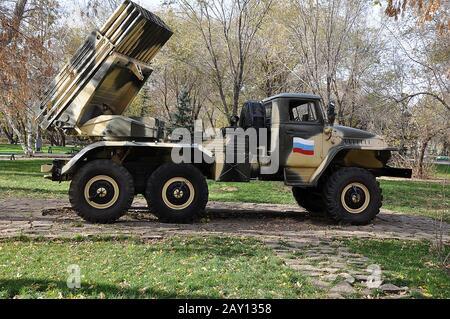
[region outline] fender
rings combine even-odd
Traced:
[[[316,170],[312,176],[310,180],[310,186],[317,186],[318,182],[320,178],[335,158],[337,154],[338,154],[342,151],[349,150],[356,150],[379,151],[398,151],[398,148],[383,148],[366,146],[362,147],[360,146],[358,147],[346,145],[338,145],[330,150],[325,158]]]
[[[63,176],[72,173],[77,164],[78,163],[86,158],[88,154],[95,150],[106,147],[141,147],[162,148],[166,148],[170,149],[177,148],[189,148],[198,150],[211,159],[213,158],[213,154],[211,152],[200,145],[196,144],[165,143],[151,142],[145,142],[123,141],[102,141],[91,144],[83,149],[75,156],[68,162],[62,167],[60,175]]]

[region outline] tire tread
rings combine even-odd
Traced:
[[[78,216],[89,222],[94,223],[109,224],[113,223],[126,214],[128,210],[131,206],[134,198],[134,181],[132,176],[126,168],[109,160],[95,160],[86,164],[78,170],[71,182],[69,190],[69,200],[73,209],[75,210]],[[84,195],[79,193],[80,189],[84,189],[83,180],[85,174],[92,170],[98,170],[100,171],[105,169],[106,166],[120,174],[122,179],[127,187],[131,196],[128,196],[127,200],[119,207],[114,209],[113,213],[106,214],[102,217],[93,215],[93,214],[85,210],[82,202]]]
[[[192,222],[200,219],[204,216],[209,194],[208,190],[208,186],[205,178],[199,169],[192,165],[188,164],[182,164],[166,163],[157,168],[152,174],[148,180],[145,195],[150,212],[154,214],[161,222],[168,223],[178,223],[183,224]],[[183,172],[192,172],[194,177],[198,178],[198,186],[194,185],[197,193],[196,195],[198,200],[194,208],[190,208],[183,214],[172,214],[169,207],[168,209],[164,204],[160,204],[158,199],[155,197],[161,190],[159,184],[168,177],[168,173],[171,174],[179,170],[183,176]]]
[[[325,185],[323,198],[324,198],[327,214],[336,221],[358,225],[362,225],[370,223],[380,211],[382,204],[382,197],[381,188],[372,173],[365,169],[353,167],[348,168],[342,168],[333,173],[328,179]],[[375,180],[374,187],[375,185],[375,194],[371,194],[371,199],[375,198],[375,207],[370,213],[369,217],[365,220],[355,220],[354,218],[350,218],[350,215],[342,213],[343,208],[340,207],[340,201],[336,201],[335,195],[337,190],[336,189],[340,187],[340,183],[344,180],[349,178],[351,176],[358,176],[359,179],[363,179],[369,181]]]

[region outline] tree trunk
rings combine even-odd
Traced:
[[[65,135],[63,131],[58,131],[58,133],[60,137],[60,144],[59,146],[65,147],[66,145],[66,139]]]
[[[11,26],[6,33],[5,44],[4,43],[5,46],[11,43],[19,31],[24,15],[25,11],[25,8],[27,4],[28,0],[18,0],[15,5],[13,16],[11,20]]]
[[[26,154],[26,148],[23,139],[22,134],[13,121],[9,115],[5,113],[5,117],[9,125],[16,135],[18,139],[18,141],[21,145],[24,153]]]
[[[424,176],[424,172],[423,167],[424,163],[424,159],[427,147],[428,147],[429,141],[432,139],[430,138],[426,138],[422,143],[420,151],[418,166],[418,174],[419,178],[423,178]]]
[[[32,120],[29,118],[27,118],[26,127],[26,151],[25,155],[31,157],[33,154],[33,133]]]
[[[8,141],[9,144],[15,144],[17,143],[14,137],[14,132],[6,127],[2,127],[2,131],[6,137]]]
[[[212,129],[215,129],[215,123],[213,114],[214,112],[215,111],[209,112],[209,110],[206,110],[206,114],[210,123]]]
[[[42,136],[40,128],[38,127],[36,132],[36,136],[35,151],[37,152],[41,152],[42,150]]]
[[[54,146],[55,144],[55,139],[54,134],[53,132],[49,132],[48,134],[48,138],[50,142],[50,146]]]

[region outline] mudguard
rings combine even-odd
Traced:
[[[83,149],[75,156],[68,162],[62,167],[60,175],[63,176],[72,173],[74,169],[80,161],[84,160],[88,155],[90,153],[96,150],[106,147],[138,147],[161,148],[165,148],[169,149],[178,148],[189,148],[198,150],[211,159],[213,158],[213,154],[209,151],[200,145],[194,144],[167,143],[149,142],[118,141],[117,141],[102,141],[91,144]]]

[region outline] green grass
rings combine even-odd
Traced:
[[[383,207],[395,211],[405,213],[430,217],[437,219],[441,217],[448,222],[450,222],[450,189],[448,180],[440,183],[412,181],[401,181],[381,180],[380,184],[383,190]]]
[[[40,166],[46,164],[51,164],[53,160],[49,159],[50,160],[28,160],[4,161],[0,161],[0,169],[1,173],[13,173],[17,174],[24,173],[29,173],[42,176],[44,175],[40,173]]]
[[[23,154],[23,150],[21,145],[4,144],[0,144],[0,154],[5,153],[12,154],[10,153],[17,154]],[[52,146],[52,153],[59,154],[64,154],[68,153],[73,150],[79,149],[75,147],[68,147]],[[48,153],[48,150],[50,146],[44,146],[43,145],[41,153]]]
[[[68,190],[69,182],[58,183],[43,178],[44,174],[40,173],[40,166],[44,164],[51,163],[51,160],[19,160],[15,161],[0,161],[0,198],[13,197],[19,198],[23,197],[38,198],[66,198]]]
[[[429,243],[421,242],[406,242],[391,240],[354,240],[347,241],[347,245],[355,252],[365,255],[375,264],[379,265],[383,271],[382,276],[386,278],[391,283],[400,287],[407,286],[411,289],[418,290],[427,297],[440,298],[450,298],[450,269],[444,269],[440,264],[437,257],[430,251],[431,248]],[[450,253],[450,247],[446,246],[446,254]]]
[[[286,204],[295,204],[295,201],[292,195],[291,188],[286,186],[281,182],[259,181],[253,181],[249,183],[234,183],[214,182],[210,181],[209,186],[210,194],[209,199],[215,201],[240,202],[263,203]]]
[[[215,238],[176,238],[156,243],[141,243],[134,241],[37,242],[33,241],[28,242],[20,241],[0,242],[0,298],[6,298],[184,298],[298,298],[317,297],[319,292],[309,285],[306,279],[284,265],[271,251],[255,240],[247,239]],[[73,290],[67,288],[66,281],[68,276],[67,267],[74,264],[79,265],[81,272],[81,289]]]
[[[450,179],[450,165],[438,164],[436,165],[435,166],[435,177],[442,179]]]
[[[414,214],[436,218],[444,215],[444,220],[450,222],[449,208],[450,204],[450,188],[447,180],[437,183],[433,182],[380,180],[383,191],[384,200],[383,208],[409,214]],[[24,161],[0,161],[0,198],[11,197],[54,198],[66,198],[69,182],[57,183],[42,178],[43,174],[39,173],[40,165],[51,162],[47,160],[36,160]],[[290,187],[286,187],[282,182],[267,182],[258,181],[249,183],[223,183],[209,182],[210,200],[219,201],[265,203],[286,204],[295,204]]]

